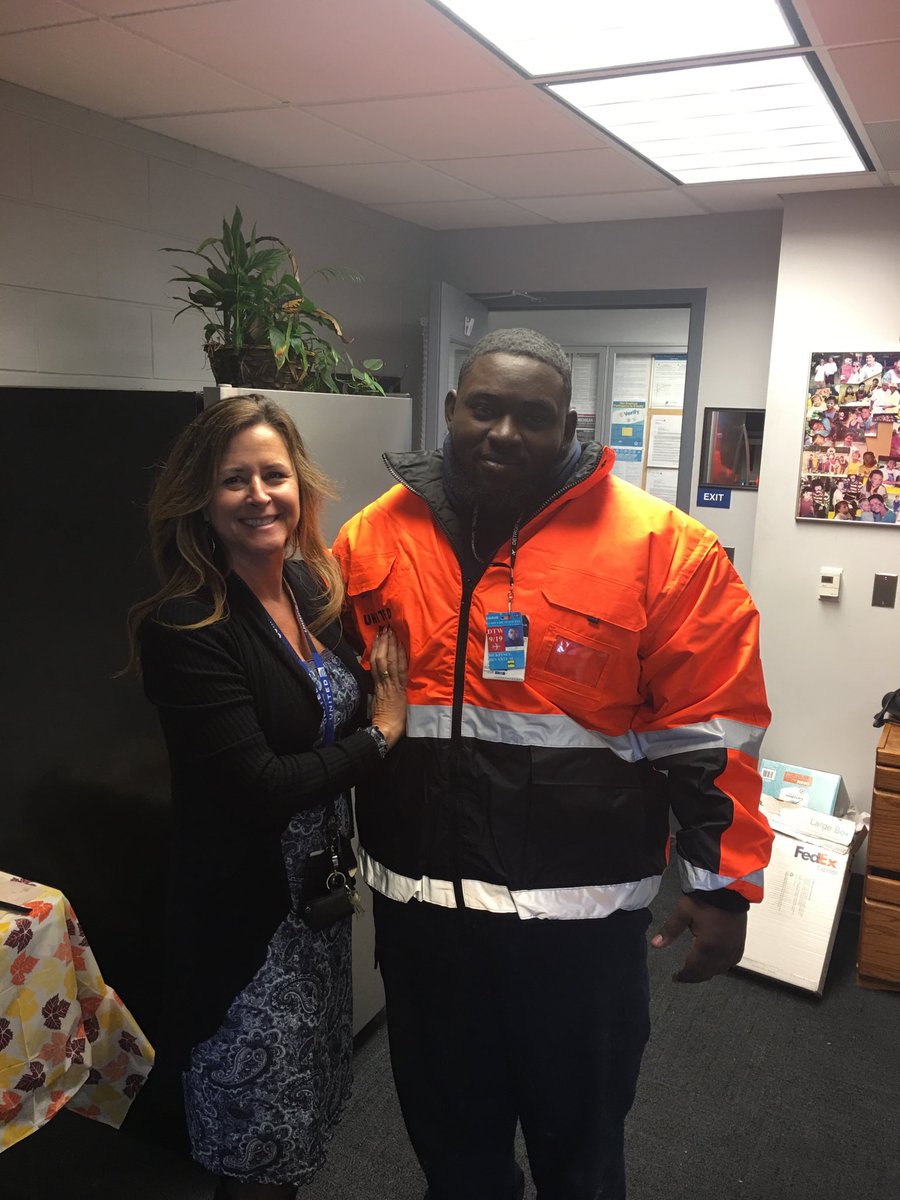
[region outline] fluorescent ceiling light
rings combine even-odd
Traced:
[[[597,70],[637,63],[650,63],[797,46],[797,40],[776,0],[645,0],[452,0],[438,0],[442,5],[531,75],[557,75],[574,71]]]
[[[606,131],[685,184],[865,171],[866,167],[804,55],[619,77],[550,86],[550,90]]]

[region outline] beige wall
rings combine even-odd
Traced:
[[[769,381],[765,436],[751,586],[763,616],[763,655],[774,720],[765,745],[767,756],[843,774],[851,798],[865,808],[869,805],[877,736],[871,720],[885,692],[900,686],[900,609],[877,609],[870,606],[874,572],[900,572],[900,529],[892,526],[849,526],[798,521],[794,519],[810,357],[815,350],[832,346],[886,349],[900,346],[900,198],[895,191],[869,190],[786,196]],[[842,598],[836,605],[816,598],[819,569],[824,565],[844,567]]]

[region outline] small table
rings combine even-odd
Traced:
[[[152,1067],[155,1052],[123,1003],[103,979],[87,940],[68,901],[60,891],[0,871],[0,1152],[22,1140],[68,1104],[69,1110],[118,1128]]]

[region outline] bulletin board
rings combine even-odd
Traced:
[[[610,444],[617,456],[612,473],[675,505],[677,492],[687,357],[686,353],[642,353],[616,352],[612,375]]]

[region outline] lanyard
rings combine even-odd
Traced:
[[[520,518],[516,519],[511,535],[511,543],[507,600],[508,604],[508,612],[511,612],[514,596],[514,571],[518,544],[520,524]],[[473,557],[480,563],[484,562],[477,553],[475,542],[475,531],[477,523],[478,511],[477,507],[473,510],[471,537],[471,548]],[[491,562],[489,566],[505,566],[506,564]]]
[[[302,658],[284,635],[270,615],[266,613],[269,622],[279,639],[284,642],[311,680],[324,715],[323,745],[327,746],[333,744],[335,732],[335,702],[330,678],[319,653],[313,642],[290,588],[286,587],[299,626],[308,646],[312,659],[312,665]]]
[[[514,595],[514,570],[517,551],[519,531],[519,520],[517,519],[511,535],[511,546],[509,570],[508,593],[507,597],[508,601],[508,612],[512,612],[512,607]]]

